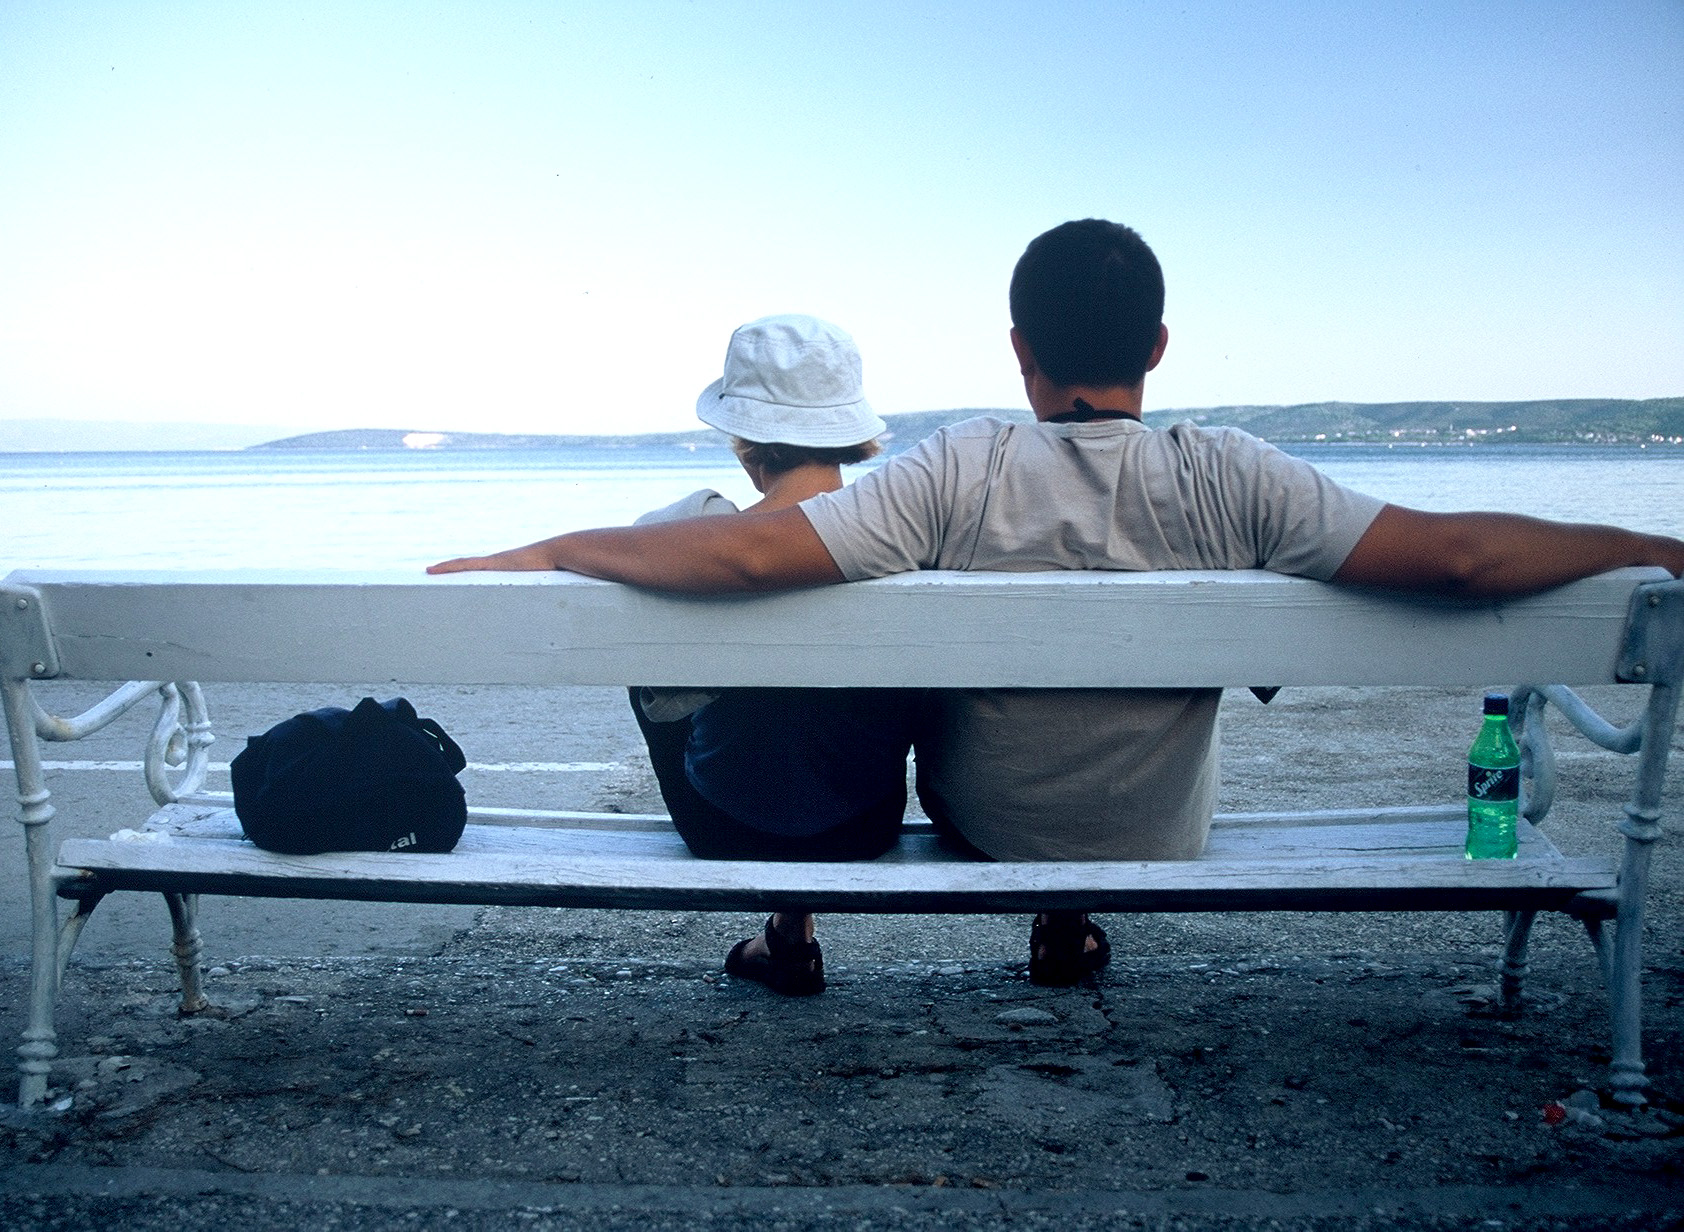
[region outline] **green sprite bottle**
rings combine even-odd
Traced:
[[[1513,859],[1517,851],[1517,820],[1520,753],[1509,728],[1507,695],[1493,693],[1484,695],[1484,723],[1468,755],[1468,828],[1464,855],[1469,859]]]

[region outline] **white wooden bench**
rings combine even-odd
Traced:
[[[102,895],[119,889],[163,892],[171,906],[185,1013],[203,1009],[194,903],[199,893],[442,903],[759,910],[794,901],[822,911],[995,912],[1067,907],[1102,911],[1423,910],[1497,909],[1509,913],[1502,996],[1515,1005],[1533,913],[1563,910],[1585,921],[1611,994],[1615,1096],[1631,1107],[1645,1102],[1638,988],[1645,888],[1684,659],[1684,585],[1655,569],[1615,571],[1525,600],[1483,605],[1380,595],[1264,573],[921,574],[767,597],[682,599],[559,574],[154,574],[15,572],[0,583],[0,673],[29,856],[34,936],[31,1004],[22,1047],[22,1104],[40,1101],[56,1051],[54,1000],[82,922]],[[862,865],[708,861],[691,858],[663,820],[482,809],[454,853],[280,856],[243,841],[226,800],[201,791],[211,733],[197,682],[343,682],[381,679],[427,683],[1076,687],[1411,685],[1481,687],[1512,682],[1529,774],[1520,855],[1514,862],[1463,859],[1464,806],[1454,795],[1424,807],[1218,817],[1206,855],[1190,862],[984,864],[947,859],[915,828],[891,855]],[[148,784],[162,809],[152,817],[109,818],[112,830],[141,827],[144,837],[52,844],[40,741],[81,738],[149,696],[164,703],[145,758]],[[1554,763],[1541,715],[1547,701],[1604,748],[1637,755],[1633,794],[1605,858],[1566,858],[1537,829],[1555,791]],[[132,681],[80,717],[54,718],[31,695],[32,681]],[[1568,686],[1623,683],[1650,687],[1642,718],[1618,731],[1595,715]],[[55,897],[75,899],[78,911],[60,929]]]

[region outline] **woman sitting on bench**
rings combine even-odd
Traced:
[[[848,862],[876,858],[898,841],[906,800],[906,760],[912,741],[917,692],[886,689],[749,688],[718,691],[644,687],[631,690],[632,709],[647,744],[661,793],[678,831],[691,851],[702,858]],[[729,343],[723,377],[704,390],[696,406],[700,420],[729,434],[740,462],[763,499],[750,507],[754,512],[780,509],[842,486],[841,465],[872,458],[885,425],[862,396],[860,358],[851,337],[836,327],[810,316],[767,317],[738,328]],[[822,957],[810,911],[794,904],[770,916],[763,934],[740,942],[727,956],[726,971],[791,995],[813,994],[824,989]],[[737,506],[714,490],[701,490],[637,520],[641,523],[739,513]]]

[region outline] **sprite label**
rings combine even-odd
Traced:
[[[1467,793],[1470,799],[1490,802],[1517,800],[1519,791],[1519,767],[1495,768],[1475,765],[1470,763],[1468,767],[1468,782]]]

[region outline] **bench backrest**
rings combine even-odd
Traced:
[[[1639,584],[1671,581],[1663,570],[1627,568],[1517,601],[1474,603],[1374,593],[1255,571],[1150,573],[922,573],[772,596],[688,598],[652,593],[566,574],[464,574],[435,578],[409,573],[149,573],[18,571],[0,583],[0,669],[11,678],[433,683],[1083,687],[1314,685],[1604,684],[1620,680],[1628,613]]]

